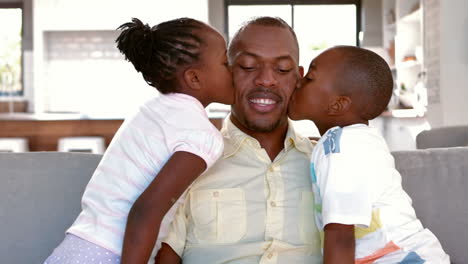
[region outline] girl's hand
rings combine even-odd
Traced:
[[[122,264],[126,264],[147,263],[156,242],[162,219],[172,206],[197,177],[206,169],[206,163],[202,158],[194,154],[187,152],[180,151],[173,154],[143,193],[139,197],[135,202],[130,211],[128,216],[124,239],[122,255]]]

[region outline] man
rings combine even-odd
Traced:
[[[307,138],[296,135],[287,117],[287,104],[303,72],[302,68],[298,67],[299,51],[296,37],[292,29],[282,20],[277,18],[261,17],[247,22],[236,34],[230,45],[228,54],[233,73],[234,84],[236,91],[236,103],[232,107],[232,113],[225,122],[222,131],[225,146],[224,154],[213,167],[195,181],[188,193],[186,201],[179,209],[170,234],[157,257],[158,263],[178,263],[182,260],[184,264],[199,263],[207,264],[230,263],[321,263],[319,235],[315,228],[313,209],[314,204],[309,173],[309,155],[313,146]]]

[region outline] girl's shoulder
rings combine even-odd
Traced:
[[[206,112],[202,104],[195,98],[191,96],[183,94],[177,93],[172,93],[170,94],[161,94],[158,96],[149,100],[143,104],[141,108],[157,112],[162,113],[166,116],[180,115],[181,116],[202,116],[207,118]]]

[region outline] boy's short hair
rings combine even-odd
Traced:
[[[354,104],[357,105],[357,112],[362,119],[369,120],[374,119],[384,111],[388,104],[393,92],[393,80],[392,73],[386,61],[376,53],[366,49],[353,46],[337,46],[330,49],[336,50],[344,55],[344,67],[340,68],[342,74],[344,85],[340,85],[346,87],[344,92],[349,93]]]

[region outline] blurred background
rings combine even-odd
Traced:
[[[295,29],[300,45],[300,64],[306,68],[311,60],[324,49],[336,45],[355,45],[371,49],[385,58],[392,70],[395,80],[393,97],[386,111],[371,124],[380,128],[392,150],[414,149],[416,135],[421,131],[439,127],[468,125],[467,110],[463,107],[468,95],[468,0],[439,1],[435,0],[246,0],[79,0],[0,0],[0,138],[25,138],[29,151],[57,150],[59,138],[74,136],[103,136],[107,145],[123,119],[144,101],[153,96],[158,96],[157,91],[146,84],[130,63],[125,61],[116,48],[117,27],[135,17],[152,26],[169,19],[186,16],[205,21],[220,31],[228,41],[243,21],[251,17],[264,15],[281,17]],[[222,120],[230,110],[228,106],[213,103],[207,110],[214,124],[220,127]],[[296,123],[297,128],[306,136],[318,136],[318,132],[312,122],[302,121]]]

